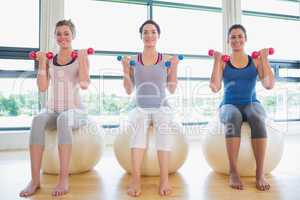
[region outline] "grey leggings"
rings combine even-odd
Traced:
[[[249,124],[251,128],[251,138],[266,138],[267,136],[265,124],[266,113],[260,103],[256,102],[255,102],[245,105],[238,105],[226,104],[221,106],[220,111],[220,116],[219,116],[222,123],[224,123],[225,127],[225,134],[226,138],[235,137],[240,137],[241,133],[241,126],[243,121],[248,121]]]
[[[34,144],[45,145],[45,129],[48,128],[53,129],[57,128],[58,140],[58,144],[72,144],[72,129],[78,128],[83,125],[87,124],[87,115],[84,110],[77,109],[73,109],[59,113],[57,112],[43,112],[39,114],[33,118],[30,139],[30,144]]]

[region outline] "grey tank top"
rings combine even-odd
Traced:
[[[165,61],[162,57],[161,53],[158,57],[160,58],[155,65],[142,65],[141,54],[140,54],[132,59],[137,63],[132,67],[134,72],[134,78],[133,76],[135,87],[135,96],[136,106],[143,108],[158,108],[162,106],[169,106],[166,97],[167,75],[167,69],[164,65]]]

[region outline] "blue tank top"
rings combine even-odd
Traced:
[[[251,57],[248,54],[248,63],[246,67],[240,68],[234,67],[230,61],[226,64],[224,70],[223,75],[224,91],[224,95],[223,100],[220,106],[227,104],[240,105],[244,105],[248,104],[252,102],[258,102],[256,95],[256,82],[258,74],[256,67]]]
[[[162,106],[169,106],[166,96],[167,74],[167,69],[164,65],[164,60],[162,54],[158,54],[158,58],[157,62],[153,65],[149,65],[145,66],[142,61],[142,54],[138,54],[138,55],[135,59],[136,63],[133,68],[134,74],[134,81],[136,92],[135,96],[136,106],[143,108],[158,108]]]

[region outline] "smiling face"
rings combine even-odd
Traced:
[[[146,24],[143,26],[142,35],[141,34],[142,38],[145,48],[146,47],[155,47],[157,42],[159,38],[159,34],[157,29],[155,25],[151,24]]]
[[[57,26],[55,31],[56,41],[60,48],[64,49],[72,47],[71,46],[71,44],[74,37],[73,38],[73,34],[69,26],[65,25],[61,25],[63,26]]]
[[[245,44],[247,40],[245,33],[242,29],[238,28],[234,29],[232,29],[229,34],[228,41],[233,51],[243,51],[244,49]]]

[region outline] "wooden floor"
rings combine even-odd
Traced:
[[[300,163],[299,159],[300,153],[300,136],[289,136],[285,141],[285,149],[283,157],[279,165],[267,178],[271,185],[271,190],[267,192],[262,192],[255,189],[255,178],[242,178],[245,185],[245,190],[241,191],[237,191],[232,189],[227,186],[228,178],[227,176],[214,173],[207,165],[202,155],[199,141],[190,142],[190,150],[188,158],[186,162],[178,172],[170,177],[173,192],[171,196],[162,199],[157,193],[157,189],[159,180],[157,177],[147,177],[143,178],[142,185],[143,192],[141,197],[136,199],[154,200],[158,199],[207,200],[289,200],[300,200],[299,189],[300,191]],[[116,200],[135,199],[127,197],[126,188],[130,177],[124,172],[115,159],[112,148],[108,147],[99,163],[93,171],[78,175],[74,175],[70,177],[70,193],[58,199],[99,200]],[[0,152],[0,200],[11,200],[22,199],[18,197],[19,191],[25,186],[30,178],[30,172],[29,157],[27,151],[13,151],[9,152]],[[47,175],[42,175],[42,187],[37,194],[28,199],[42,200],[53,199],[50,194],[57,180],[57,176]]]

